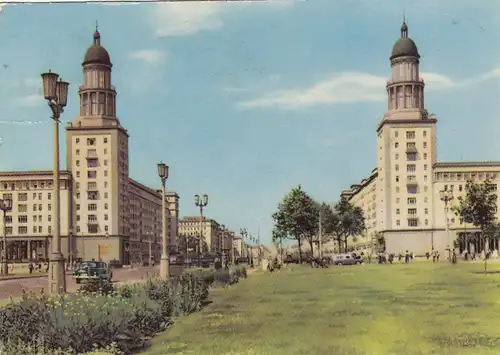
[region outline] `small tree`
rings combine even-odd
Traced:
[[[488,238],[498,235],[498,230],[496,221],[497,201],[497,196],[494,186],[489,179],[482,183],[476,183],[469,179],[465,187],[465,196],[458,196],[458,205],[452,208],[457,215],[466,223],[470,223],[479,228],[481,232],[479,238],[484,246]],[[487,271],[487,262],[485,257],[484,270],[486,274]]]
[[[278,206],[278,210],[273,215],[275,234],[287,239],[296,240],[298,244],[299,260],[300,264],[302,260],[302,241],[305,239],[309,241],[311,245],[311,252],[313,249],[313,237],[317,229],[318,219],[318,210],[315,201],[299,186],[291,190],[284,198]]]
[[[334,207],[332,213],[328,222],[332,231],[332,234],[339,246],[339,251],[341,251],[343,247],[344,252],[347,252],[348,242],[348,237],[362,234],[365,229],[365,220],[363,210],[359,207],[352,205],[346,198],[342,198]]]

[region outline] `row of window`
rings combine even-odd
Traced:
[[[495,180],[497,177],[497,173],[479,172],[465,172],[461,173],[435,173],[435,181],[462,180],[468,180],[472,179],[473,180],[477,179],[480,180],[484,180],[488,179]]]
[[[17,200],[20,201],[28,201],[28,193],[18,193],[17,196]],[[37,200],[35,199],[42,200],[43,200],[43,193],[38,193],[34,192],[32,195],[32,199]],[[2,197],[3,197],[4,200],[7,199],[13,200],[13,194],[9,193],[4,193]],[[47,200],[51,200],[52,193],[50,192],[48,193],[47,194]]]
[[[99,166],[98,161],[97,159],[88,159],[87,162],[87,168],[96,168]],[[80,167],[80,160],[75,160],[77,161],[75,163],[76,167]],[[108,166],[108,160],[104,160],[103,163],[104,166]]]
[[[42,222],[42,215],[34,215],[32,216],[33,222]],[[6,224],[11,224],[12,222],[12,216],[6,214],[5,219]],[[47,215],[47,219],[50,223],[52,221],[52,217],[49,213],[49,215]],[[18,216],[23,218],[26,217],[27,219],[27,216]],[[25,222],[20,222],[23,223],[27,223]]]
[[[87,170],[87,178],[92,179],[97,179],[97,171],[93,170],[89,170],[88,172]],[[108,176],[108,170],[104,170],[103,174],[105,178],[106,177]],[[76,176],[78,179],[81,175],[80,171],[76,171]]]
[[[52,188],[52,180],[49,180],[45,181],[25,181],[19,182],[21,181],[13,182],[3,182],[2,186],[4,191],[5,190],[29,190],[30,188],[37,189]],[[63,184],[63,181],[61,181],[61,184]]]
[[[87,142],[87,146],[95,146],[96,144],[97,138],[93,137],[88,137],[86,141]],[[103,137],[103,142],[106,143],[108,142],[108,138],[107,137]],[[77,137],[75,142],[78,144],[80,143],[80,138]]]
[[[406,139],[415,139],[416,137],[416,132],[414,131],[406,131]],[[422,131],[423,137],[427,137],[427,130]],[[395,130],[394,135],[397,138],[399,134],[399,132]]]
[[[407,222],[408,227],[418,227],[418,220],[416,219],[408,219]],[[396,220],[396,225],[399,226],[401,225],[400,220]],[[428,226],[428,219],[425,219],[424,222],[425,226]]]
[[[96,211],[97,209],[97,204],[91,203],[86,207],[88,207],[88,211]],[[76,209],[78,212],[81,208],[81,206],[80,204],[76,204]],[[108,203],[104,203],[104,209],[107,210],[108,208]]]
[[[416,170],[416,164],[407,164],[406,169],[407,172],[415,172]],[[400,171],[400,169],[399,164],[395,164],[395,171]],[[426,164],[423,165],[424,171],[427,171],[428,165]]]
[[[28,210],[28,205],[26,204],[17,204],[17,211],[20,212],[27,212]],[[35,211],[41,211],[43,210],[42,206],[44,206],[41,204],[33,204],[33,206],[32,210]],[[48,211],[51,211],[51,204],[49,204],[47,205]]]
[[[394,145],[395,148],[399,148],[399,142],[395,142]],[[426,149],[428,145],[427,146],[427,142],[423,142],[423,148]],[[412,147],[416,148],[416,145],[412,145]],[[409,147],[407,142],[407,148]]]

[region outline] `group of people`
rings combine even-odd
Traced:
[[[48,272],[49,268],[49,261],[47,260],[44,261],[40,260],[36,260],[38,261],[30,262],[29,261],[28,268],[29,272],[31,275],[34,271],[39,272],[44,272],[42,271]]]

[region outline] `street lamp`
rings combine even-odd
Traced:
[[[450,263],[452,261],[451,252],[451,242],[449,226],[448,213],[448,205],[454,198],[453,194],[453,190],[449,189],[451,190],[442,190],[438,193],[440,193],[440,200],[444,202],[445,210],[444,208],[445,216],[446,230],[447,234],[448,244],[449,259]]]
[[[196,194],[195,194],[194,198],[194,202],[196,207],[199,207],[200,211],[200,228],[199,247],[198,262],[198,266],[201,267],[201,254],[202,250],[203,230],[203,210],[208,204],[208,194],[203,194],[200,198],[200,195]]]
[[[160,262],[160,278],[164,279],[168,279],[169,275],[169,258],[167,246],[167,230],[166,210],[165,189],[166,181],[168,177],[169,173],[169,166],[161,162],[157,164],[158,174],[161,180],[162,186],[161,194],[162,200],[162,252]]]
[[[44,96],[52,112],[52,119],[54,123],[53,151],[54,155],[53,188],[54,199],[53,222],[53,228],[52,251],[50,259],[50,265],[48,278],[49,282],[49,293],[56,294],[60,294],[66,292],[66,280],[64,266],[64,258],[61,249],[60,222],[60,179],[59,156],[59,127],[60,117],[67,103],[67,99],[69,83],[62,80],[57,73],[52,73],[49,69],[49,72],[41,74],[43,85]]]
[[[248,265],[249,263],[249,255],[247,241],[248,233],[246,228],[241,228],[240,231],[240,233],[242,237],[245,242],[246,246],[247,260]]]
[[[6,213],[12,210],[12,200],[10,199],[0,199],[0,208],[3,212],[3,240],[2,263],[2,275],[8,276],[8,272],[7,251],[7,239],[6,234],[7,236],[6,221]]]

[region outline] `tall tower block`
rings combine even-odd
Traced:
[[[74,120],[66,125],[67,155],[67,167],[73,177],[73,214],[72,227],[74,238],[73,245],[79,257],[83,259],[123,260],[125,242],[129,232],[129,227],[127,222],[129,169],[128,158],[128,133],[121,125],[116,115],[116,91],[111,81],[112,65],[108,52],[101,44],[101,36],[96,27],[91,46],[86,51],[82,65],[83,69],[83,85],[79,86],[80,114]]]
[[[378,162],[379,182],[377,187],[381,200],[379,229],[383,232],[387,242],[395,249],[389,252],[397,252],[411,248],[413,252],[431,251],[431,235],[433,210],[432,175],[432,167],[436,160],[436,127],[437,119],[433,116],[429,116],[425,107],[424,82],[419,75],[420,56],[415,42],[408,37],[408,25],[403,21],[400,38],[394,44],[390,58],[392,73],[391,78],[387,83],[387,110],[377,128],[378,138]]]

